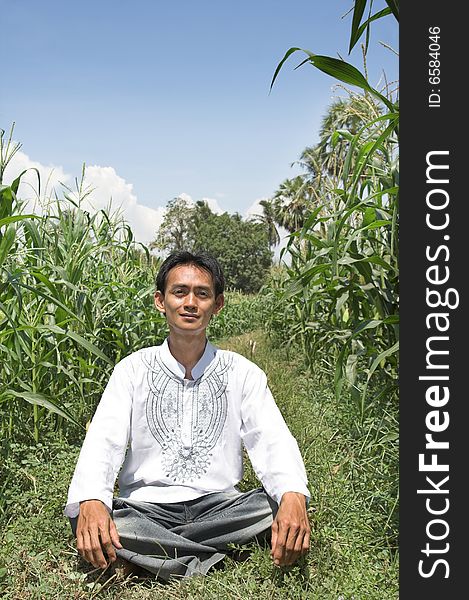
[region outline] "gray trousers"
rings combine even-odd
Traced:
[[[205,575],[212,566],[222,560],[229,550],[228,544],[244,544],[255,539],[261,539],[268,535],[278,506],[261,487],[246,493],[212,493],[187,502],[158,504],[132,500],[124,498],[114,498],[112,516],[117,528],[123,549],[115,549],[118,556],[141,567],[167,581],[172,576],[184,577],[200,574]],[[71,522],[75,533],[76,519]]]

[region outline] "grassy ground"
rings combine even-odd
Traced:
[[[398,560],[391,540],[383,534],[390,526],[383,507],[389,500],[386,490],[397,482],[388,481],[395,475],[373,466],[379,462],[372,445],[354,435],[345,407],[335,404],[327,376],[306,376],[293,356],[287,358],[284,351],[272,350],[261,335],[247,334],[218,345],[244,354],[259,364],[267,373],[272,391],[283,414],[302,451],[312,491],[310,516],[313,529],[311,550],[304,562],[285,570],[272,567],[268,549],[252,546],[249,560],[240,563],[227,558],[223,567],[207,576],[164,585],[151,581],[124,580],[111,571],[102,573],[88,568],[78,560],[67,522],[61,512],[79,448],[56,440],[46,441],[39,447],[13,447],[3,471],[8,479],[5,514],[14,516],[4,520],[0,536],[0,598],[16,600],[49,599],[66,600],[92,598],[129,600],[144,600],[152,598],[182,600],[240,599],[391,600],[398,598]],[[246,474],[240,488],[248,489],[259,484],[247,463]]]

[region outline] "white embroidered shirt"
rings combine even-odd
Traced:
[[[171,354],[166,340],[162,345],[139,350],[120,361],[114,368],[86,435],[69,489],[65,514],[72,518],[79,513],[79,502],[88,499],[100,499],[111,511],[114,488],[118,474],[119,496],[144,501],[159,503],[188,501],[210,492],[233,491],[243,476],[243,444],[246,449],[256,474],[268,494],[278,503],[286,491],[302,492],[309,499],[305,469],[296,441],[291,434],[269,390],[265,373],[256,365],[237,353],[218,349],[208,341],[203,355],[192,371],[192,380],[184,379],[185,369]]]

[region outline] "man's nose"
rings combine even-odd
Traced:
[[[196,296],[193,292],[189,292],[186,296],[185,299],[185,305],[187,308],[196,309],[197,307],[196,300]]]

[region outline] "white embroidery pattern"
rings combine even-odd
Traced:
[[[150,431],[163,450],[163,462],[167,477],[175,482],[195,481],[206,473],[211,463],[211,453],[223,429],[227,414],[227,399],[226,395],[227,375],[233,358],[217,353],[217,357],[200,378],[192,383],[190,390],[192,408],[191,413],[184,415],[184,384],[164,364],[157,355],[153,364],[143,359],[148,369],[148,382],[150,390],[146,405],[146,416]],[[183,419],[190,419],[190,433],[190,439],[183,438]]]

